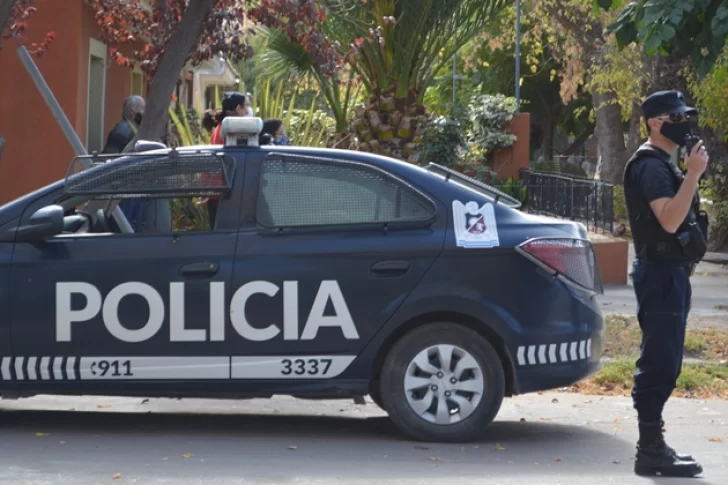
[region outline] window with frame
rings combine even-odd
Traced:
[[[76,210],[97,214],[100,209],[105,216],[104,223],[95,225],[93,232],[120,232],[118,226],[110,220],[111,210],[118,206],[136,232],[147,233],[192,232],[204,232],[213,230],[217,217],[217,207],[221,196],[231,190],[235,162],[229,157],[211,153],[177,153],[150,156],[140,153],[120,157],[127,160],[106,162],[108,157],[77,157],[69,168],[66,179],[65,194],[74,200],[83,197],[84,202],[74,204]],[[87,170],[80,167],[85,159],[93,162],[94,170]]]
[[[271,155],[262,165],[256,217],[259,225],[266,228],[299,227],[426,222],[432,220],[436,212],[436,204],[412,187],[381,170],[361,163],[310,157]]]

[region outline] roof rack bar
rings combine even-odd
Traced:
[[[425,167],[428,171],[440,173],[448,183],[452,177],[459,182],[476,190],[481,191],[485,191],[489,196],[493,198],[496,204],[502,199],[506,201],[506,205],[513,208],[520,208],[522,204],[520,201],[500,190],[483,182],[450,168],[431,162]]]

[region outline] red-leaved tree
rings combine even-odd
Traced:
[[[3,0],[0,6],[0,28],[2,40],[0,47],[3,45],[4,41],[14,38],[26,45],[26,48],[33,54],[40,57],[46,52],[55,38],[55,32],[48,32],[40,42],[28,42],[28,40],[24,35],[28,28],[29,19],[36,13],[36,8],[34,5],[34,0]]]
[[[342,52],[339,45],[323,36],[318,28],[326,18],[325,11],[316,0],[260,0],[248,12],[240,0],[153,0],[151,9],[145,8],[139,0],[128,0],[123,3],[116,0],[89,0],[101,31],[102,40],[110,47],[111,56],[118,64],[130,67],[138,65],[151,79],[144,119],[132,144],[138,139],[159,140],[163,135],[168,109],[179,74],[187,62],[197,65],[216,56],[225,56],[234,61],[248,58],[254,54],[247,40],[253,33],[252,24],[257,24],[282,28],[303,45],[322,71],[334,77],[347,57],[353,55],[352,47]],[[123,46],[132,46],[130,54],[125,56],[119,49]]]

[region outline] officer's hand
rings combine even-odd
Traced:
[[[707,151],[703,144],[702,139],[696,143],[686,161],[686,166],[688,174],[691,174],[697,177],[699,177],[706,171],[709,158]]]

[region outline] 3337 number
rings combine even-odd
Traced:
[[[325,375],[327,374],[332,363],[332,359],[284,359],[280,362],[283,366],[281,373],[283,375],[306,375]]]

